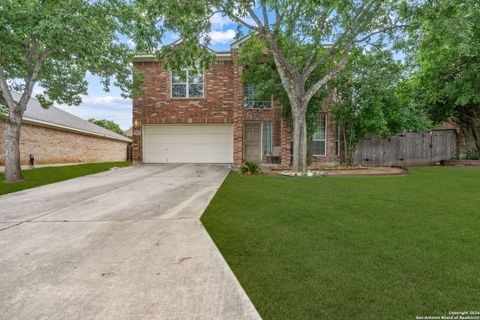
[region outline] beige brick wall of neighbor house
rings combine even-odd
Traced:
[[[27,124],[22,124],[20,147],[22,164],[29,164],[29,154],[34,155],[37,164],[57,164],[64,163],[97,162],[126,161],[127,156],[127,143],[121,141],[79,134],[71,132]],[[4,125],[0,123],[0,165],[4,164]]]

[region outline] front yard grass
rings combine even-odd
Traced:
[[[267,176],[244,176],[234,173],[230,174],[202,217],[202,221],[259,312],[264,319],[413,319],[417,316],[448,315],[449,311],[480,311],[480,169],[444,167],[413,167],[407,176],[381,177],[296,178]]]
[[[108,162],[104,163],[94,163],[75,165],[48,167],[38,168],[31,170],[24,170],[23,175],[26,182],[11,184],[5,184],[3,174],[0,174],[0,195],[6,194],[43,185],[83,176],[109,170],[113,167],[120,167],[129,166],[132,162]]]

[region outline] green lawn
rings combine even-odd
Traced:
[[[409,176],[373,177],[299,178],[230,174],[204,214],[202,221],[263,318],[270,319],[413,319],[417,316],[445,315],[450,311],[480,310],[480,168],[421,167],[410,169]]]
[[[87,175],[109,170],[111,167],[120,167],[129,166],[131,162],[108,162],[106,163],[95,163],[75,165],[52,167],[37,168],[32,170],[24,170],[23,174],[26,181],[22,183],[10,184],[5,184],[3,174],[0,174],[0,195],[6,194],[43,185]]]

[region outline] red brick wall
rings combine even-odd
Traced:
[[[336,165],[341,161],[343,155],[342,148],[340,148],[340,155],[336,155],[335,145],[336,139],[336,126],[334,117],[330,107],[333,103],[334,95],[333,93],[325,99],[323,108],[319,111],[327,114],[327,131],[326,152],[326,156],[312,156],[311,161],[311,166]],[[291,120],[281,120],[282,158],[282,164],[288,165],[292,162],[291,147],[292,138],[291,140]],[[340,146],[342,146],[342,142],[340,138]]]
[[[322,112],[327,114],[327,131],[326,152],[326,156],[312,156],[312,165],[325,164],[336,164],[340,161],[340,157],[336,155],[335,145],[336,139],[336,128],[335,124],[334,117],[329,108],[323,108]]]
[[[171,73],[163,68],[160,63],[152,62],[135,62],[133,67],[143,71],[145,75],[144,90],[144,96],[133,98],[133,123],[134,127],[133,146],[133,161],[142,161],[141,128],[142,124],[150,124],[225,123],[233,123],[234,111],[233,65],[232,61],[217,61],[210,70],[204,70],[204,98],[182,99],[171,97]]]
[[[234,123],[234,155],[233,159],[236,164],[243,162],[243,143],[244,123],[243,119],[244,117],[243,96],[243,86],[241,78],[242,73],[242,69],[237,60],[237,52],[233,50],[232,54],[233,66],[232,73],[233,71],[233,77],[234,107],[233,111]]]
[[[335,92],[331,92],[326,98],[323,103],[323,107],[319,112],[326,113],[327,117],[327,131],[326,152],[326,156],[313,156],[311,163],[313,167],[317,166],[338,164],[341,160],[342,154],[336,155],[335,145],[337,132],[336,131],[335,119],[333,114],[331,110],[331,107],[335,100]],[[340,141],[341,144],[341,138]]]
[[[281,117],[282,109],[280,105],[273,100],[272,108],[266,109],[248,109],[244,108],[244,90],[241,78],[242,68],[237,62],[237,53],[236,49],[232,54],[234,65],[233,73],[234,72],[234,114],[234,163],[240,163],[244,161],[243,152],[243,134],[245,122],[259,122],[272,121],[272,147],[277,146],[282,146],[282,123],[283,121]],[[266,162],[267,158],[262,161]]]
[[[233,123],[234,130],[234,163],[243,163],[243,135],[245,122],[257,122],[272,121],[273,131],[272,146],[281,146],[282,152],[281,159],[283,165],[290,165],[291,154],[290,121],[281,118],[282,111],[280,105],[274,102],[271,109],[261,109],[253,110],[244,108],[244,92],[241,77],[242,67],[238,65],[236,57],[237,51],[232,51],[232,61],[217,61],[210,70],[204,70],[204,83],[205,93],[204,98],[190,99],[172,99],[170,95],[171,79],[170,71],[166,70],[157,62],[134,62],[134,67],[145,72],[144,95],[133,99],[133,161],[142,162],[142,124]],[[333,122],[333,116],[329,113],[327,119],[328,123],[327,146],[327,157],[316,157],[313,162],[337,162],[339,158],[335,154],[335,126]]]

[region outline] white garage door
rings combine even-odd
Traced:
[[[148,125],[144,126],[143,137],[143,159],[145,163],[233,163],[233,125]]]

